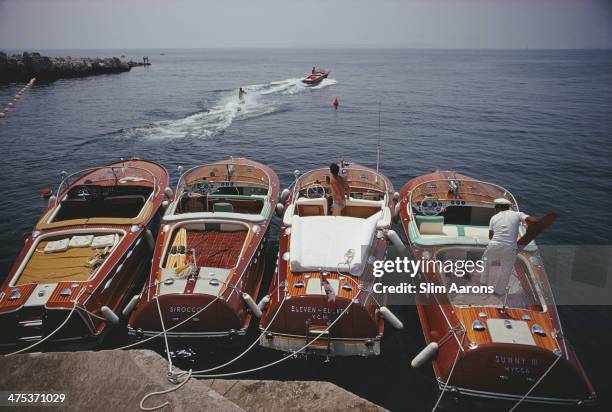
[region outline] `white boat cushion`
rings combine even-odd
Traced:
[[[324,198],[307,198],[303,197],[298,199],[295,203],[296,207],[300,210],[300,206],[315,206],[323,208],[323,215],[328,215],[328,207],[327,198],[323,197]]]
[[[488,227],[475,227],[467,226],[464,228],[465,236],[479,238],[488,239],[489,230]]]
[[[72,248],[84,247],[88,247],[91,245],[94,238],[94,235],[78,235],[72,237],[69,242],[69,247]]]
[[[95,236],[91,242],[91,246],[92,248],[96,248],[113,247],[115,243],[117,234],[108,234],[110,235]]]
[[[347,272],[354,276],[361,276],[367,264],[367,256],[364,256],[364,248],[370,246],[377,230],[376,226],[382,215],[382,210],[366,219],[343,216],[312,216],[302,217],[293,215],[290,245],[290,262],[292,271],[297,272],[317,271],[322,270]],[[349,264],[346,257],[352,254]]]
[[[70,239],[68,238],[64,238],[66,239],[62,239],[54,241],[49,241],[46,245],[43,252],[48,253],[61,252],[67,250],[68,248],[69,243]]]

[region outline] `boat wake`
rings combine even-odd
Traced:
[[[317,90],[337,83],[334,79],[325,79],[317,86],[309,87],[301,83],[299,78],[261,84],[251,85],[244,87],[246,94],[244,103],[240,104],[237,98],[238,90],[226,91],[213,107],[202,112],[195,113],[186,117],[174,120],[159,121],[143,127],[137,127],[126,130],[125,135],[132,138],[139,138],[143,137],[162,140],[182,138],[203,138],[221,135],[233,122],[257,117],[277,112],[281,110],[280,102],[274,100],[272,95],[293,95],[309,90]]]

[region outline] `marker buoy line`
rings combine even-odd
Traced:
[[[7,103],[7,105],[1,113],[0,111],[0,119],[6,117],[6,113],[10,112],[12,107],[14,106],[14,103],[18,103],[22,95],[25,91],[26,90],[33,85],[36,79],[32,78],[28,84],[17,92],[13,98],[12,101]]]
[[[41,344],[49,339],[58,332],[61,328],[65,326],[73,313],[76,309],[78,305],[78,300],[81,296],[86,290],[86,288],[82,288],[73,301],[73,306],[63,322],[54,330],[48,334],[42,339],[27,347],[8,354],[2,355],[7,357],[22,353],[27,351]]]

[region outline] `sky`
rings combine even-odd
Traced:
[[[285,47],[293,48],[350,47],[429,48],[531,48],[612,48],[612,0],[371,0],[149,0],[0,0],[0,49],[180,48]]]

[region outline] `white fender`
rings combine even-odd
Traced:
[[[402,254],[406,253],[406,247],[401,240],[398,234],[393,230],[389,230],[385,233],[388,239],[393,245],[400,254]]]
[[[432,359],[437,353],[439,346],[437,342],[432,342],[427,345],[424,349],[415,356],[411,362],[411,366],[414,368],[418,368],[428,361]]]
[[[168,200],[163,200],[161,204],[161,206],[164,210],[167,209],[167,208],[169,204]]]
[[[284,211],[284,204],[282,203],[277,203],[275,210],[276,215],[280,218],[282,218]]]
[[[389,207],[385,207],[381,218],[377,223],[377,229],[381,229],[382,230],[387,229],[390,227],[392,219],[391,211]]]
[[[258,308],[262,311],[266,308],[267,304],[270,302],[270,295],[265,295],[260,301],[258,304]]]
[[[145,235],[147,243],[151,250],[154,250],[155,248],[155,240],[152,233],[150,229],[147,229],[145,233]]]
[[[107,306],[103,306],[99,309],[104,318],[108,320],[110,322],[114,324],[118,324],[119,323],[119,319],[117,315]]]
[[[170,187],[166,187],[164,192],[167,197],[170,198],[173,196],[173,191]]]
[[[140,295],[135,295],[129,302],[123,310],[122,313],[123,316],[128,316],[132,311],[135,307],[140,299]]]
[[[403,324],[387,307],[383,306],[382,305],[379,309],[379,315],[397,329],[403,329]]]
[[[283,225],[288,227],[292,225],[293,215],[294,217],[294,210],[295,206],[292,202],[286,209],[283,218]]]
[[[284,204],[286,201],[290,193],[289,189],[288,188],[284,188],[286,189],[283,189],[279,197],[279,202]]]
[[[400,197],[400,193],[396,191],[395,193],[394,191],[393,198],[396,202],[398,201]]]
[[[260,318],[262,314],[262,312],[258,306],[252,298],[248,293],[242,293],[242,295],[243,299],[254,315],[258,318]]]

